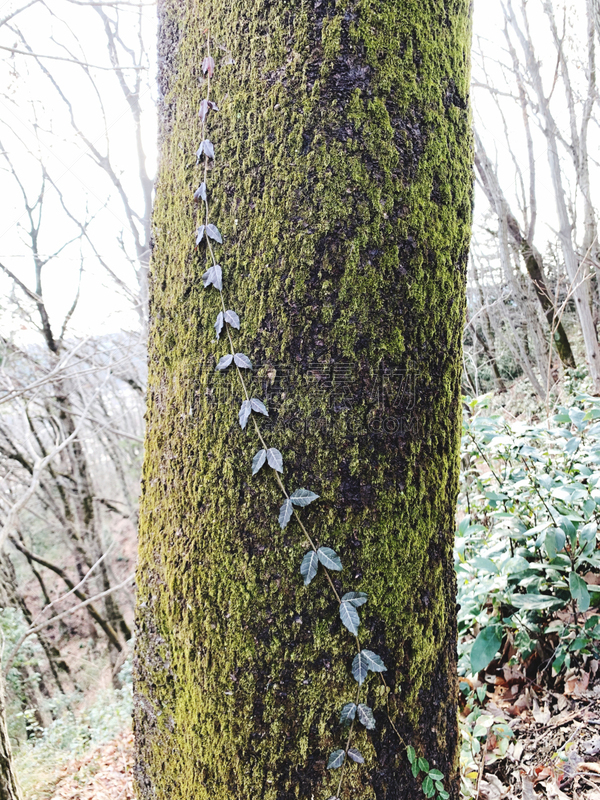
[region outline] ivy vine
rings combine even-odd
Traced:
[[[196,247],[205,244],[210,265],[202,276],[204,288],[214,287],[218,292],[221,306],[214,325],[218,342],[224,329],[229,345],[229,352],[220,357],[215,370],[222,373],[233,366],[237,373],[243,396],[238,415],[240,427],[245,430],[250,419],[261,446],[252,459],[251,469],[253,477],[267,464],[272,471],[284,499],[279,511],[278,522],[283,531],[294,516],[311,547],[298,565],[305,586],[309,586],[321,568],[338,603],[341,622],[354,638],[356,650],[351,666],[351,672],[356,684],[355,698],[343,706],[340,713],[340,724],[349,726],[344,746],[330,753],[327,764],[329,770],[340,770],[337,792],[328,800],[339,800],[343,783],[344,769],[349,760],[361,765],[365,760],[364,756],[352,743],[356,722],[368,730],[375,730],[376,724],[373,709],[361,701],[362,688],[370,672],[379,673],[387,696],[389,689],[382,675],[387,669],[380,656],[371,650],[363,648],[359,636],[360,617],[358,609],[368,601],[366,592],[350,591],[340,596],[332,580],[330,572],[341,572],[343,568],[341,558],[332,548],[316,544],[304,524],[298,510],[318,500],[320,495],[304,488],[298,488],[289,493],[283,481],[284,457],[278,449],[267,444],[258,423],[257,415],[269,416],[267,406],[258,398],[250,396],[242,371],[253,369],[250,359],[244,354],[236,351],[231,331],[241,329],[240,317],[234,310],[226,308],[223,286],[223,271],[215,256],[215,246],[224,242],[217,226],[210,222],[207,184],[209,164],[215,160],[215,147],[207,137],[207,121],[211,112],[218,112],[218,106],[210,96],[215,63],[210,51],[210,36],[207,40],[207,54],[202,63],[202,72],[205,77],[206,97],[200,102],[201,141],[196,154],[196,164],[203,167],[202,181],[194,193],[194,199],[200,204],[202,221],[196,231]],[[443,785],[443,775],[439,770],[431,769],[426,759],[418,757],[413,747],[404,745],[414,777],[423,776],[422,788],[426,797],[448,800],[449,796]],[[393,728],[403,744],[403,740],[390,717]]]

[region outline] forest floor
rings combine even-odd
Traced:
[[[488,686],[488,695],[494,691],[485,707],[486,713],[507,722],[515,735],[504,758],[494,761],[495,741],[493,735],[487,737],[486,761],[493,761],[480,768],[479,793],[480,800],[502,800],[506,798],[525,800],[600,800],[600,677],[585,671],[576,672],[566,679],[561,692],[551,692],[526,680],[520,669],[505,667],[503,679],[497,680],[493,687]]]
[[[28,792],[27,800],[134,800],[132,769],[133,763],[133,735],[130,730],[126,730],[110,742],[95,747],[85,754],[62,765],[53,775],[45,775],[39,786]]]
[[[562,692],[550,692],[527,681],[518,669],[506,668],[504,680],[496,681],[493,692],[485,707],[487,712],[507,721],[515,735],[505,757],[483,767],[479,779],[479,800],[575,800],[600,800],[600,677],[590,686],[590,673],[582,672],[566,680]],[[130,730],[125,730],[110,742],[96,747],[65,764],[53,775],[47,775],[41,786],[29,794],[28,800],[134,800],[132,772],[133,760],[133,736]],[[485,747],[487,761],[494,757],[495,743],[491,734]]]

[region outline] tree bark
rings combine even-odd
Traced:
[[[464,289],[472,205],[472,152],[469,106],[470,1],[466,0],[380,0],[374,4],[317,0],[301,6],[286,0],[232,4],[217,0],[161,0],[160,13],[161,163],[154,214],[155,245],[151,270],[148,415],[140,529],[135,684],[136,779],[142,800],[285,800],[326,797],[411,800],[421,792],[404,752],[408,743],[443,772],[452,798],[458,798],[455,585],[452,555],[460,425],[461,343],[465,312]],[[325,768],[330,751],[346,746],[339,710],[357,691],[350,669],[355,645],[338,618],[338,606],[323,573],[304,588],[298,567],[309,544],[294,518],[283,532],[276,521],[283,497],[270,469],[251,476],[252,457],[260,447],[251,423],[243,432],[236,419],[242,397],[235,372],[215,373],[215,363],[229,348],[213,340],[219,293],[201,285],[208,258],[204,242],[194,251],[196,213],[191,197],[202,176],[194,161],[200,138],[199,108],[208,28],[217,65],[210,94],[220,108],[208,118],[217,157],[208,181],[211,220],[225,237],[217,257],[223,268],[226,307],[239,312],[242,326],[234,345],[254,362],[248,390],[268,404],[270,418],[259,424],[269,445],[283,452],[285,486],[311,489],[321,498],[300,513],[312,538],[338,552],[345,569],[332,577],[338,592],[357,590],[369,593],[360,628],[362,645],[382,655],[390,695],[373,675],[362,694],[375,711],[376,731],[354,733],[366,764],[348,766],[341,792],[336,792],[339,773]]]
[[[0,669],[0,800],[23,800],[22,794],[14,767],[12,752],[6,721],[5,695],[4,692],[4,678]]]

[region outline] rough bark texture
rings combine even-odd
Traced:
[[[455,597],[452,551],[457,484],[464,285],[472,201],[472,153],[468,105],[470,22],[469,0],[315,0],[307,3],[206,0],[161,0],[160,9],[162,156],[154,216],[155,236],[151,284],[149,407],[141,519],[135,717],[138,793],[143,800],[285,800],[330,797],[338,784],[326,767],[327,754],[345,743],[338,712],[356,693],[350,669],[355,643],[339,621],[337,604],[322,574],[304,588],[298,567],[308,545],[294,519],[283,533],[276,522],[282,496],[268,468],[251,478],[250,463],[259,446],[251,426],[241,432],[237,419],[241,396],[234,370],[215,374],[216,357],[229,351],[225,342],[215,346],[213,325],[219,309],[217,291],[201,287],[207,257],[203,246],[194,251],[196,212],[191,197],[201,178],[194,155],[200,141],[199,109],[207,27],[217,65],[211,93],[221,110],[208,118],[217,158],[209,177],[211,216],[226,240],[217,252],[224,274],[226,305],[242,316],[235,346],[256,364],[251,391],[270,405],[265,438],[284,453],[286,486],[312,488],[322,499],[300,513],[319,544],[336,548],[345,566],[334,578],[339,588],[368,592],[361,628],[362,645],[378,652],[387,664],[391,715],[403,737],[452,779],[447,786],[457,798],[456,648]],[[381,684],[373,675],[362,696],[374,707],[378,730],[355,735],[367,763],[347,769],[341,798],[412,800],[420,795],[401,744],[388,719]]]

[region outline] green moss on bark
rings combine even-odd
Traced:
[[[217,157],[209,176],[211,215],[226,239],[217,256],[224,272],[226,305],[239,313],[243,324],[235,346],[260,366],[253,379],[254,395],[270,394],[266,440],[284,453],[286,485],[314,489],[323,499],[301,512],[318,543],[335,547],[345,564],[337,585],[369,592],[360,637],[387,662],[393,718],[402,735],[448,775],[456,762],[455,609],[452,555],[459,427],[460,347],[464,310],[464,280],[471,207],[471,149],[468,107],[469,3],[465,0],[385,0],[311,4],[162,0],[161,19],[162,156],[154,218],[148,425],[141,519],[136,684],[137,779],[141,797],[175,800],[328,798],[336,786],[324,767],[328,752],[343,743],[338,709],[352,698],[355,685],[349,673],[354,649],[323,576],[304,588],[298,567],[307,545],[295,520],[281,533],[276,521],[281,495],[266,469],[252,479],[249,465],[258,445],[251,428],[242,433],[236,420],[241,396],[234,372],[216,375],[213,366],[228,346],[213,344],[218,295],[201,287],[206,253],[193,250],[196,210],[191,198],[200,176],[193,163],[201,132],[196,110],[203,95],[201,66],[209,26],[217,67],[212,90],[221,110],[208,119]],[[376,710],[377,732],[356,734],[367,764],[349,767],[342,798],[415,798],[417,790],[375,679],[371,678],[364,696]],[[317,364],[321,374],[343,367],[353,376],[347,395],[303,380]],[[402,384],[409,385],[396,408],[385,383]]]

